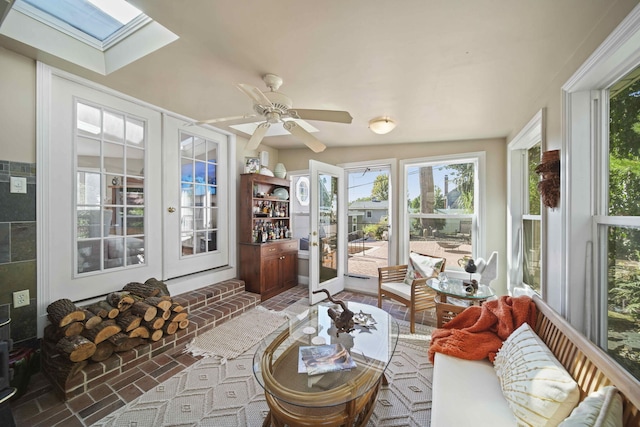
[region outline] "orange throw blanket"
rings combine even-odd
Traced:
[[[524,296],[515,297],[503,296],[498,299],[485,302],[480,306],[470,306],[440,328],[435,330],[432,334],[430,346],[428,351],[429,359],[433,364],[434,354],[438,352],[467,360],[480,360],[488,357],[492,363],[498,351],[508,336],[525,322],[535,327],[536,315],[536,306],[530,297]]]

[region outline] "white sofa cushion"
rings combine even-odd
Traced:
[[[431,427],[449,427],[487,425],[494,427],[512,427],[516,426],[516,420],[502,393],[499,381],[492,364],[487,359],[474,361],[462,359],[436,352],[434,361],[432,406],[431,413]]]
[[[560,424],[559,427],[623,427],[623,414],[622,399],[616,387],[612,386],[607,386],[590,394],[572,411],[571,415]]]
[[[497,354],[494,364],[496,372],[501,384],[503,394],[518,421],[518,425],[535,426],[556,426],[568,416],[577,404],[580,396],[578,385],[543,342],[525,322],[509,336]]]
[[[411,299],[411,286],[404,283],[396,282],[387,282],[381,284],[381,289],[386,292],[394,294],[409,300]]]

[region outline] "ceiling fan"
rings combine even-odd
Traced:
[[[282,122],[284,129],[301,140],[306,145],[316,153],[324,151],[325,145],[297,123],[294,119],[325,121],[350,124],[353,118],[348,112],[344,111],[309,109],[292,109],[292,99],[277,91],[283,82],[282,78],[273,74],[265,74],[263,80],[270,91],[264,92],[253,86],[241,83],[236,86],[252,100],[254,111],[258,114],[253,114],[201,121],[195,124],[210,124],[233,120],[246,119],[261,116],[266,120],[259,124],[250,139],[246,147],[247,150],[255,150],[260,144],[271,125]]]

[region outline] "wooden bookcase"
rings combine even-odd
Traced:
[[[242,174],[239,195],[239,242],[240,248],[239,271],[240,279],[244,280],[247,291],[260,294],[262,302],[297,284],[298,258],[298,240],[291,238],[290,198],[281,194],[285,191],[290,194],[290,182],[284,179],[257,174]]]

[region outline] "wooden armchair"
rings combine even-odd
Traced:
[[[441,272],[445,270],[446,259],[423,254],[417,254],[437,259],[442,261],[440,268],[427,277],[415,278],[408,285],[405,280],[410,265],[398,265],[378,268],[379,279],[378,288],[378,307],[382,308],[382,298],[385,297],[395,300],[405,305],[409,308],[410,316],[410,332],[415,334],[415,317],[417,312],[436,307],[435,298],[437,293],[425,283],[430,277],[436,277]]]

